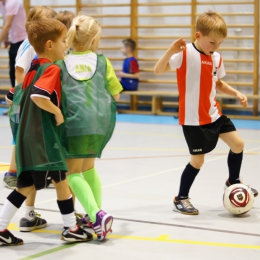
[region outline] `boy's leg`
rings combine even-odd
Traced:
[[[11,189],[15,189],[17,185],[17,172],[15,160],[15,146],[13,146],[11,161],[10,162],[10,166],[8,172],[5,173],[4,177],[3,182],[5,186]]]
[[[19,230],[25,232],[33,231],[34,230],[44,228],[47,226],[47,222],[46,220],[41,218],[40,214],[37,214],[35,211],[35,200],[37,192],[34,188],[30,194],[28,196],[25,201],[24,213],[24,217],[20,220]]]
[[[240,178],[240,171],[242,163],[243,158],[243,154],[244,142],[240,136],[239,135],[237,131],[231,131],[233,132],[229,132],[221,134],[220,133],[220,137],[230,148],[230,150],[227,161],[229,170],[229,177],[226,183],[226,184],[225,188],[233,184],[240,183],[241,183]],[[252,188],[251,188],[253,193],[254,193],[255,198],[258,194],[258,191]]]
[[[0,213],[0,245],[6,245],[10,246],[19,245],[23,244],[23,240],[20,239],[13,236],[7,229],[8,226],[10,222],[14,215],[21,206],[28,195],[32,190],[34,186],[28,186],[30,187],[22,188],[18,188],[18,189],[11,192],[5,201],[4,205]]]
[[[196,215],[199,213],[197,209],[193,207],[189,200],[189,192],[192,185],[198,173],[204,162],[204,158],[205,156],[206,155],[203,154],[199,155],[191,155],[191,159],[190,162],[185,168],[182,174],[180,184],[179,192],[178,196],[174,198],[174,210],[179,212],[183,214]]]
[[[93,239],[93,235],[89,233],[80,228],[76,223],[76,217],[74,213],[74,207],[67,179],[57,182],[56,183],[54,179],[53,183],[56,189],[57,195],[57,199],[58,206],[62,215],[62,217],[64,225],[64,229],[62,233],[62,240],[73,242],[79,241],[89,241]]]
[[[243,141],[239,135],[237,131],[234,131],[226,133],[220,134],[220,139],[221,139],[230,147],[230,151],[228,157],[229,178],[229,180],[230,184],[240,183],[239,176],[242,163],[243,155],[244,142]]]

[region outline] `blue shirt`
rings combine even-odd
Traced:
[[[123,63],[123,66],[122,70],[124,73],[133,74],[137,73],[139,72],[139,68],[138,61],[133,57],[129,57],[131,58],[126,58]],[[138,87],[139,79],[125,78],[121,78],[121,83],[125,91],[126,90],[137,90]]]

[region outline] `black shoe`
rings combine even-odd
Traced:
[[[90,233],[86,231],[77,225],[77,228],[74,230],[70,230],[69,228],[65,227],[62,233],[62,238],[60,239],[70,242],[84,242],[93,240],[93,235]]]
[[[20,220],[20,224],[19,229],[21,232],[29,232],[38,229],[45,228],[47,225],[47,221],[44,219],[40,218],[40,214],[33,212],[35,215],[35,217],[31,220],[26,219],[28,218],[23,218]]]
[[[258,196],[258,191],[255,189],[251,187],[250,188],[255,198],[256,197]],[[230,181],[228,179],[225,184],[224,190],[225,190],[230,186],[232,185],[228,182]],[[243,184],[242,181],[241,184]]]
[[[199,213],[199,212],[196,208],[195,209],[191,203],[190,204],[189,198],[181,200],[177,200],[177,197],[175,197],[173,202],[175,207],[174,206],[173,210],[179,212],[183,214],[190,215],[198,215]]]
[[[10,231],[9,233],[9,229],[8,231],[7,229],[2,232],[0,232],[0,245],[5,246],[16,246],[21,245],[23,244],[23,240],[14,236]]]
[[[76,213],[75,211],[76,223],[80,228],[84,229],[84,226],[81,220],[81,219],[83,215],[79,213]]]

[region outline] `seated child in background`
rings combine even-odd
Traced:
[[[139,77],[140,77],[138,61],[137,60],[133,55],[133,53],[136,47],[136,44],[134,40],[130,39],[127,39],[123,40],[123,45],[122,52],[125,57],[126,55],[126,59],[124,61],[122,71],[117,74],[119,78],[121,78],[120,82],[124,89],[125,90],[129,91],[133,91],[138,89]]]
[[[43,18],[40,20],[27,22],[26,27],[29,41],[38,55],[38,58],[34,60],[32,65],[24,80],[23,85],[17,86],[14,93],[13,104],[10,111],[10,121],[16,143],[16,160],[18,177],[17,188],[8,196],[0,213],[0,245],[14,246],[23,244],[23,240],[19,239],[9,232],[7,228],[13,216],[21,206],[26,198],[34,189],[39,190],[47,187],[50,181],[54,184],[57,194],[57,202],[62,216],[64,228],[62,234],[62,240],[71,242],[92,240],[93,236],[89,233],[77,226],[73,203],[66,176],[67,169],[65,157],[60,142],[60,133],[63,131],[58,126],[63,124],[64,119],[60,109],[61,101],[61,91],[60,68],[52,62],[63,59],[67,46],[66,40],[67,34],[67,30],[64,24],[54,19]]]

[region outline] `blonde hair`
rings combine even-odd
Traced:
[[[96,51],[99,45],[99,42],[101,34],[101,27],[97,21],[93,18],[89,16],[87,16],[83,14],[80,14],[74,18],[72,22],[72,24],[68,32],[67,38],[68,48],[72,47],[77,51],[84,51],[89,50]]]
[[[211,11],[209,11],[200,15],[197,20],[196,25],[196,32],[202,32],[200,33],[204,36],[208,36],[210,34],[214,34],[223,38],[225,38],[227,35],[227,26],[223,18],[219,13]]]
[[[67,30],[64,24],[57,20],[50,18],[42,18],[36,21],[27,22],[26,24],[26,28],[28,35],[28,39],[30,43],[33,47],[37,54],[39,54],[44,53],[45,49],[45,45],[48,40],[50,40],[54,42],[56,42],[59,37],[61,37],[62,34],[64,30],[68,31]]]
[[[55,17],[55,19],[63,23],[63,24],[67,27],[68,31],[71,26],[72,21],[76,16],[77,15],[73,13],[73,12],[65,10],[66,11],[60,11]]]
[[[31,9],[28,14],[27,21],[28,22],[37,20],[43,17],[48,18],[54,18],[57,14],[52,8],[45,6],[36,6]]]

